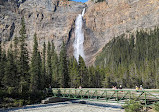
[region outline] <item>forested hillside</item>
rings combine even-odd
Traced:
[[[117,84],[121,84],[125,86],[123,87],[128,87],[132,88],[136,86],[137,85],[142,85],[146,88],[159,88],[159,37],[159,30],[157,27],[156,29],[149,31],[140,31],[136,32],[136,34],[130,36],[129,40],[125,38],[125,35],[115,38],[106,45],[103,49],[103,50],[96,59],[96,65],[98,65],[104,67],[105,71],[105,75],[104,83],[106,87],[110,86],[114,83]]]

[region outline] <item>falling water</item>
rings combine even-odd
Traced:
[[[79,14],[76,19],[75,24],[75,40],[73,45],[74,49],[74,56],[76,59],[78,63],[79,60],[79,56],[81,56],[84,60],[85,58],[83,46],[84,40],[84,33],[82,29],[83,18],[85,11],[85,7],[82,12],[82,14]]]

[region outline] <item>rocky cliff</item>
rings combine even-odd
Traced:
[[[67,2],[69,1],[48,0],[27,0],[23,3],[21,3],[19,7],[18,7],[14,1],[6,2],[0,5],[0,39],[4,41],[12,40],[12,38],[19,35],[19,30],[21,26],[20,24],[21,20],[21,17],[24,16],[26,25],[27,33],[27,41],[29,45],[29,49],[31,50],[31,47],[33,43],[33,37],[34,33],[37,33],[38,39],[39,42],[41,46],[39,47],[42,47],[44,40],[45,42],[49,41],[53,41],[55,45],[57,52],[61,51],[60,50],[60,47],[63,41],[67,42],[71,36],[70,35],[74,26],[74,23],[77,15],[81,13],[83,9],[86,5],[82,3],[78,3],[71,1]]]
[[[85,24],[86,22],[85,29],[85,36],[89,41],[86,41],[87,44],[85,45],[86,51],[88,58],[88,62],[91,63],[93,62],[97,53],[101,51],[101,48],[114,37],[115,37],[124,33],[129,33],[134,31],[138,29],[149,28],[151,28],[159,25],[159,0],[108,0],[108,2],[93,3],[91,2],[87,3],[88,7],[88,8],[85,15]]]
[[[72,57],[73,49],[72,45],[74,40],[74,36],[75,20],[78,14],[80,14],[86,6],[86,12],[84,16],[84,23],[83,27],[85,35],[85,41],[84,45],[85,49],[86,61],[87,65],[93,64],[95,57],[101,50],[103,46],[113,38],[124,33],[132,32],[138,29],[147,28],[151,28],[155,26],[158,26],[159,22],[159,0],[107,0],[103,2],[96,3],[89,1],[86,3],[79,3],[71,1],[47,0],[27,0],[23,3],[21,3],[18,7],[17,3],[12,1],[8,2],[1,2],[5,0],[0,0],[0,40],[6,41],[11,40],[15,35],[19,36],[20,23],[20,19],[23,15],[25,18],[26,25],[28,37],[28,44],[31,46],[33,42],[33,36],[36,31],[39,43],[42,45],[44,41],[54,41],[55,46],[58,53],[63,40],[67,43],[68,51],[68,55]]]

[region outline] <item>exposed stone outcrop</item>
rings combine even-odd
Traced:
[[[145,28],[151,28],[155,26],[158,26],[159,22],[159,0],[107,0],[103,2],[95,3],[90,0],[86,3],[79,3],[71,1],[63,0],[23,0],[23,3],[21,3],[17,0],[12,0],[9,2],[6,0],[0,0],[0,40],[6,41],[10,40],[14,37],[19,35],[21,17],[24,16],[26,24],[27,34],[27,38],[29,46],[31,52],[31,47],[33,43],[33,36],[36,31],[38,37],[38,41],[41,45],[40,48],[42,48],[43,42],[52,41],[54,42],[57,52],[59,52],[63,40],[67,42],[68,52],[69,56],[73,55],[73,49],[72,45],[74,40],[74,30],[75,26],[74,25],[77,15],[81,13],[84,7],[86,7],[86,12],[84,16],[84,25],[83,25],[85,36],[85,43],[84,43],[86,59],[86,64],[88,65],[93,64],[96,55],[101,51],[103,46],[113,38],[124,33],[129,33],[130,31],[134,31],[138,29]]]
[[[84,17],[85,19],[86,24],[85,29],[85,38],[89,40],[94,42],[85,45],[86,47],[85,51],[86,51],[87,60],[88,64],[93,62],[96,55],[106,43],[110,41],[113,37],[115,37],[124,33],[128,33],[131,31],[144,28],[151,28],[155,26],[159,25],[159,1],[157,0],[108,0],[108,4],[105,2],[103,2],[92,4],[92,2],[88,2],[88,8]]]
[[[83,8],[87,6],[83,3],[79,3],[71,1],[48,0],[27,0],[19,6],[19,8],[14,5],[16,8],[14,9],[12,5],[7,5],[12,3],[13,2],[8,2],[5,4],[0,6],[2,10],[1,9],[0,20],[0,39],[3,39],[4,41],[9,40],[13,37],[19,35],[19,33],[21,17],[24,16],[26,25],[29,48],[31,51],[31,47],[33,43],[33,36],[36,31],[38,38],[38,40],[41,46],[39,47],[42,47],[44,41],[53,41],[55,45],[57,52],[60,51],[60,48],[63,40],[68,41],[70,35],[71,37],[70,31],[71,31],[75,21],[77,15],[82,12]],[[12,8],[10,9],[7,8]]]

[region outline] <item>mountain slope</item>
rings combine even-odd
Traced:
[[[71,1],[57,0],[28,0],[18,6],[14,1],[10,2],[0,3],[0,40],[6,41],[11,40],[16,36],[19,36],[19,33],[21,17],[24,16],[25,19],[28,38],[27,39],[30,52],[33,44],[33,36],[35,32],[37,33],[38,41],[40,45],[40,49],[41,49],[43,42],[52,41],[54,42],[56,50],[59,53],[63,40],[67,43],[68,53],[69,57],[73,55],[73,49],[72,45],[74,40],[74,36],[75,22],[77,15],[81,13],[86,6],[86,12],[84,16],[84,25],[83,25],[85,36],[84,49],[86,57],[86,64],[90,65],[94,63],[96,55],[101,52],[103,47],[107,43],[115,37],[120,35],[124,33],[128,34],[137,30],[138,29],[149,28],[153,28],[154,26],[158,26],[159,22],[159,0],[109,0],[103,2],[95,3],[89,0],[86,4]]]
[[[137,30],[137,29],[152,28],[159,25],[159,1],[157,0],[108,0],[108,5],[106,2],[102,2],[93,4],[92,2],[86,3],[88,4],[88,8],[85,15],[86,27],[85,25],[86,38],[94,40],[95,37],[96,41],[95,41],[90,44],[86,41],[86,55],[87,53],[89,59],[88,60],[89,63],[93,63],[94,59],[93,56],[94,58],[100,49],[113,38],[122,34],[128,34]],[[88,52],[90,51],[94,50],[93,51],[95,52]]]

